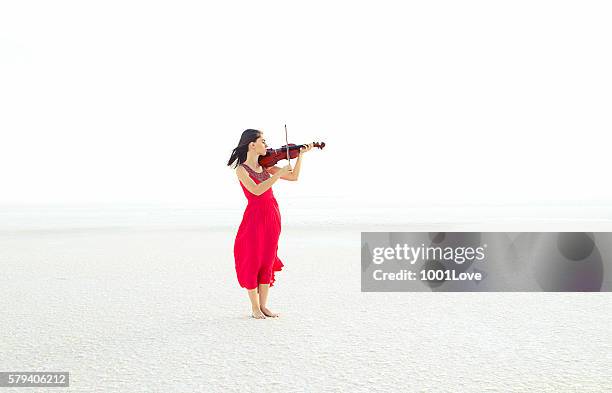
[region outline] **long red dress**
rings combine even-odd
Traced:
[[[268,284],[272,287],[275,280],[274,273],[281,270],[284,265],[277,255],[279,237],[281,230],[281,218],[279,208],[271,187],[259,196],[248,191],[243,184],[239,182],[248,201],[242,220],[235,238],[234,249],[235,265],[238,281],[241,287],[249,289],[257,288],[259,284]],[[252,179],[258,184],[271,177],[264,167],[262,173],[257,173],[245,164],[240,164],[246,169]]]

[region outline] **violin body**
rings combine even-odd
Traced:
[[[272,149],[270,148],[266,150],[266,155],[260,156],[258,160],[259,164],[266,168],[274,166],[279,161],[284,159],[288,159],[287,154],[288,149],[289,159],[295,158],[299,156],[300,149],[306,145],[287,144],[278,149]],[[312,147],[316,147],[322,149],[326,146],[324,142],[314,142]]]

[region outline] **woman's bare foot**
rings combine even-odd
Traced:
[[[253,308],[252,311],[252,317],[256,319],[265,319],[266,317],[262,311],[258,309]]]
[[[260,307],[260,308],[264,315],[268,317],[278,317],[279,315],[278,313],[274,313],[267,308],[267,307],[264,306]]]

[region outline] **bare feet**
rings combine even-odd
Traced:
[[[261,311],[261,310],[253,308],[252,311],[252,317],[256,319],[265,319],[266,317]]]
[[[260,308],[264,315],[268,317],[278,317],[279,315],[278,313],[274,313],[267,308],[268,307],[262,306]]]

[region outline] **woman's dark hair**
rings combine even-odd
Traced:
[[[239,142],[237,147],[233,149],[229,160],[227,164],[230,167],[235,160],[236,162],[234,168],[245,161],[247,156],[248,148],[249,143],[254,142],[261,136],[261,131],[254,129],[246,129],[242,134]]]

